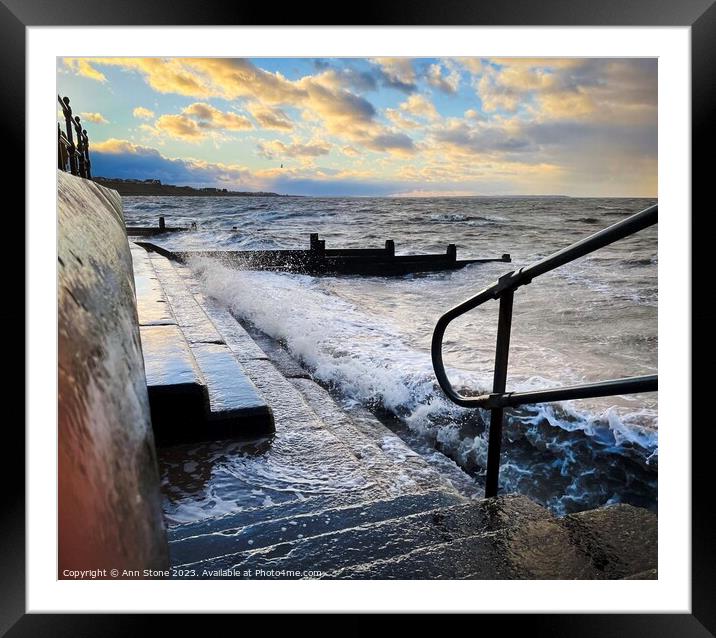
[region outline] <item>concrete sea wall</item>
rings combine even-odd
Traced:
[[[159,481],[138,326],[132,265],[119,194],[92,182],[58,171],[58,287],[59,427],[58,438],[59,490],[59,578],[68,570],[97,569],[138,570],[166,568],[168,563],[166,539],[160,503]]]

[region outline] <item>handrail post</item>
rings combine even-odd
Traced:
[[[86,178],[91,180],[91,164],[89,154],[89,140],[88,135],[86,129],[83,129],[84,142],[85,166]]]
[[[82,128],[80,122],[81,121],[79,116],[75,116],[73,121],[77,138],[77,157],[78,175],[86,179],[85,161],[84,140],[82,132]]]
[[[65,118],[66,137],[67,137],[69,149],[68,150],[70,169],[71,175],[78,175],[78,171],[77,150],[74,142],[73,127],[74,123],[72,117],[72,110],[70,105],[70,101],[68,97],[65,97],[59,100],[63,110],[63,114]]]
[[[57,123],[58,131],[58,168],[65,171],[67,167],[66,154],[66,150],[64,146],[63,140],[63,136],[59,122]]]
[[[508,291],[502,295],[500,300],[495,362],[493,382],[493,393],[504,393],[506,388],[514,292]],[[485,489],[485,497],[489,498],[497,496],[499,480],[500,460],[504,408],[498,407],[490,409],[490,420],[487,459],[487,469]]]

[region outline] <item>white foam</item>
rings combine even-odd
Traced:
[[[304,363],[321,382],[337,387],[347,398],[369,406],[380,406],[399,416],[413,430],[430,436],[443,445],[458,450],[461,457],[466,459],[471,456],[482,466],[485,448],[483,437],[462,440],[455,424],[467,412],[446,400],[436,384],[429,354],[406,345],[397,329],[384,318],[368,314],[350,303],[324,290],[319,279],[305,275],[235,270],[212,260],[196,259],[192,266],[210,295],[230,309],[234,314],[285,345],[293,356]],[[640,415],[655,420],[655,412],[645,409],[622,416],[613,407],[600,414],[579,410],[568,403],[539,405],[524,422],[536,424],[543,421],[567,431],[581,430],[605,445],[634,445],[654,453],[657,445],[657,432],[638,425]],[[456,386],[484,392],[487,384],[473,372],[451,369],[449,374]],[[532,377],[517,385],[517,391],[558,383],[538,377]]]

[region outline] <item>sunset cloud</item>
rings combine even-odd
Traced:
[[[427,74],[427,80],[430,85],[445,93],[455,93],[459,86],[461,78],[460,73],[455,67],[448,69],[440,64],[434,64],[429,67]]]
[[[86,121],[97,124],[107,124],[108,120],[100,113],[96,112],[81,112],[80,114],[81,120]]]
[[[291,158],[302,157],[316,157],[326,155],[330,152],[330,146],[322,142],[316,142],[306,143],[294,142],[286,144],[278,140],[274,140],[269,142],[259,144],[258,148],[259,154],[268,159],[282,158],[287,157]]]
[[[383,74],[383,80],[389,86],[403,91],[410,92],[415,90],[416,86],[415,82],[416,76],[412,58],[403,57],[380,57],[373,60],[380,68]]]
[[[160,116],[155,123],[154,128],[157,132],[179,139],[192,142],[200,141],[214,132],[221,132],[225,131],[232,132],[252,129],[253,125],[248,118],[231,112],[224,112],[207,103],[193,103],[182,110],[181,114],[169,114]]]
[[[291,131],[294,127],[293,123],[287,114],[279,108],[273,108],[254,103],[249,105],[248,109],[250,113],[256,120],[260,128],[271,130],[280,130]]]
[[[132,112],[135,118],[147,120],[155,118],[155,113],[151,110],[147,108],[139,106],[134,108]]]
[[[657,138],[657,61],[653,59],[507,58],[390,58],[363,59],[117,58],[66,58],[58,62],[58,83],[67,82],[73,106],[87,108],[81,119],[97,124],[92,145],[100,166],[127,173],[120,160],[135,172],[155,170],[185,183],[303,192],[338,193],[343,186],[353,193],[430,192],[476,192],[652,195],[656,192]],[[127,113],[133,116],[133,125],[127,126]]]

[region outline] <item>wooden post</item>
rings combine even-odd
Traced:
[[[447,257],[449,261],[454,262],[456,261],[457,256],[456,249],[456,245],[454,244],[449,244],[447,248]]]
[[[395,255],[395,245],[394,240],[386,240],[385,243],[385,251],[388,257],[393,258]]]
[[[318,244],[319,242],[318,237],[318,233],[314,233],[310,234],[310,250],[313,251],[317,251],[318,249]]]
[[[162,216],[160,216],[159,219],[159,229],[161,230],[165,230],[165,218]]]

